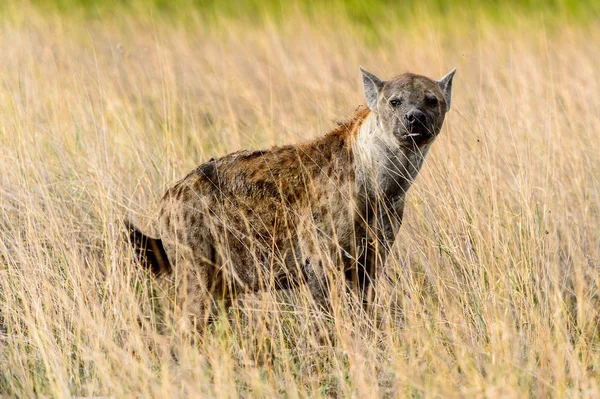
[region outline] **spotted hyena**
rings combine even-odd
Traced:
[[[253,292],[271,287],[282,289],[307,284],[314,300],[327,309],[329,303],[329,291],[333,276],[342,276],[363,294],[369,293],[370,284],[379,274],[401,224],[406,194],[422,165],[427,152],[439,133],[446,113],[450,108],[454,70],[438,81],[408,72],[385,82],[361,68],[366,105],[358,108],[352,118],[324,136],[309,142],[257,151],[240,151],[202,164],[166,191],[160,205],[159,215],[154,228],[157,238],[151,238],[129,224],[130,239],[142,262],[155,273],[164,284],[173,288],[184,319],[205,323],[213,312],[212,307],[217,299],[228,301],[238,293]]]

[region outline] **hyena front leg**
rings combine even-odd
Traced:
[[[404,205],[404,197],[387,203],[379,207],[376,212],[376,218],[373,223],[372,227],[368,229],[366,243],[362,256],[357,268],[358,285],[363,304],[367,307],[373,302],[375,294],[374,287],[374,283],[382,274],[389,254],[391,250],[397,233],[401,228]]]
[[[331,312],[331,308],[330,287],[327,275],[323,266],[322,260],[318,256],[305,257],[302,273],[303,272],[306,283],[313,298],[318,307],[329,313]]]

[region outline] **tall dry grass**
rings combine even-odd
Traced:
[[[311,396],[521,397],[525,396],[592,397],[600,395],[599,281],[600,277],[600,51],[600,26],[553,25],[517,18],[501,27],[483,19],[442,21],[424,16],[410,25],[392,26],[380,42],[369,41],[343,20],[334,17],[293,15],[282,25],[221,20],[206,26],[191,13],[186,24],[126,12],[97,20],[38,10],[22,4],[5,9],[0,37],[0,395],[65,397],[71,395],[168,397]],[[358,70],[360,64],[385,77],[409,70],[437,78],[457,66],[452,112],[408,198],[404,224],[383,280],[378,283],[379,323],[354,312],[353,303],[341,303],[333,319],[317,313],[303,294],[286,297],[269,292],[245,298],[217,321],[199,343],[162,322],[155,287],[136,265],[121,235],[121,220],[129,214],[148,224],[164,189],[205,159],[243,148],[257,148],[309,139],[324,133],[363,101]]]

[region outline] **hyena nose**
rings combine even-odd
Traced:
[[[426,124],[426,120],[427,118],[425,113],[418,109],[414,109],[406,113],[405,118],[408,125],[408,127],[413,128],[411,127],[425,126]]]

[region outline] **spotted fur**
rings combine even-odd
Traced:
[[[192,316],[201,326],[211,317],[216,299],[223,299],[226,303],[239,293],[275,288],[290,288],[306,282],[315,301],[327,309],[329,302],[329,275],[334,271],[340,272],[362,292],[366,292],[372,280],[379,274],[401,223],[406,192],[419,171],[429,147],[438,134],[450,103],[450,91],[453,72],[439,82],[415,74],[405,74],[389,81],[383,81],[363,70],[363,78],[368,106],[359,107],[352,118],[324,136],[306,143],[273,148],[262,151],[240,151],[202,164],[167,190],[162,199],[155,228],[158,237],[150,238],[129,225],[131,241],[144,264],[159,274],[162,283],[174,290],[183,321]],[[424,126],[407,126],[404,122],[414,109],[422,110]],[[402,108],[390,105],[390,98],[403,100]]]

